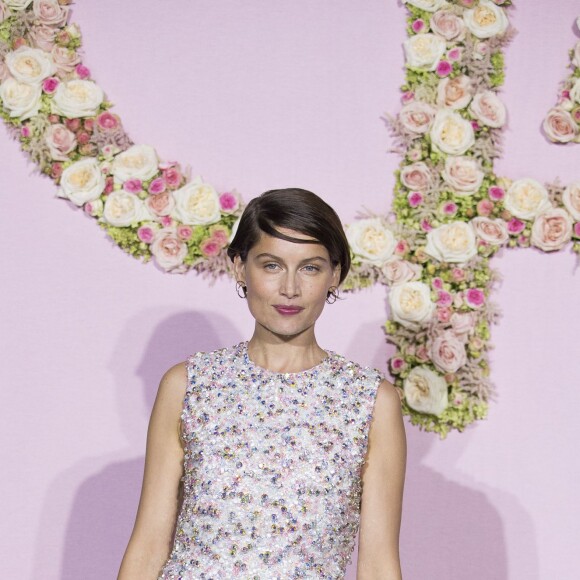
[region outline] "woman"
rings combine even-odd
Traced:
[[[149,424],[143,486],[135,526],[120,569],[119,580],[173,579],[286,578],[343,578],[360,524],[357,580],[401,579],[398,546],[406,452],[405,436],[398,393],[375,369],[360,366],[318,346],[313,330],[326,302],[332,303],[350,267],[349,246],[337,213],[316,195],[301,189],[270,190],[248,203],[228,251],[236,278],[238,295],[247,301],[256,326],[251,340],[209,353],[198,353],[170,369],[162,379]]]

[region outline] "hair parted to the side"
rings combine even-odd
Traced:
[[[246,261],[248,252],[259,240],[262,233],[295,243],[313,243],[306,240],[291,237],[280,232],[277,228],[290,229],[315,239],[327,249],[333,266],[341,264],[340,283],[346,278],[351,265],[349,245],[340,219],[335,210],[317,195],[307,190],[298,188],[288,188],[267,191],[249,202],[242,215],[235,235],[227,250],[227,254],[233,263],[235,255],[239,255],[242,261]]]

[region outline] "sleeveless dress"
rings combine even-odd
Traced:
[[[249,359],[246,342],[208,353],[198,352],[187,359],[188,383],[181,416],[184,450],[183,501],[177,521],[173,549],[159,576],[159,580],[205,580],[342,579],[352,554],[359,525],[361,490],[360,472],[366,455],[369,429],[378,386],[384,377],[378,370],[358,365],[329,350],[325,359],[313,368],[296,373],[279,373],[259,367]]]

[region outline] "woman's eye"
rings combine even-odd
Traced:
[[[273,269],[277,268],[277,264],[273,263],[269,263],[264,265],[264,268],[268,270],[275,270]]]
[[[310,272],[315,272],[320,271],[320,268],[318,266],[312,265],[307,265],[306,264],[305,269]]]

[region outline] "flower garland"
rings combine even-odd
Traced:
[[[562,84],[560,91],[557,105],[549,110],[543,122],[542,128],[546,137],[554,143],[580,142],[580,40],[570,52],[570,67],[573,71]],[[576,27],[580,32],[580,16],[576,21]]]
[[[546,187],[529,177],[515,181],[499,178],[492,172],[507,114],[496,93],[504,78],[503,49],[513,35],[505,9],[511,2],[499,0],[407,0],[409,38],[404,44],[407,72],[399,115],[388,118],[404,158],[398,171],[393,210],[388,216],[365,215],[345,227],[353,254],[353,267],[342,287],[349,292],[378,283],[388,286],[391,318],[385,325],[387,340],[397,347],[388,365],[404,398],[404,410],[414,424],[444,436],[452,429],[460,430],[485,415],[491,391],[488,358],[490,327],[500,315],[488,298],[499,275],[489,268],[489,258],[503,247],[536,247],[544,251],[558,250],[580,235],[580,183]],[[244,206],[237,192],[218,192],[209,184],[185,174],[177,163],[163,163],[150,145],[134,145],[80,56],[81,36],[78,26],[67,23],[70,0],[0,0],[0,113],[28,155],[59,186],[57,195],[84,209],[124,251],[147,262],[152,258],[162,270],[180,274],[192,269],[214,277],[230,271],[225,251]],[[573,248],[580,253],[580,241]]]

